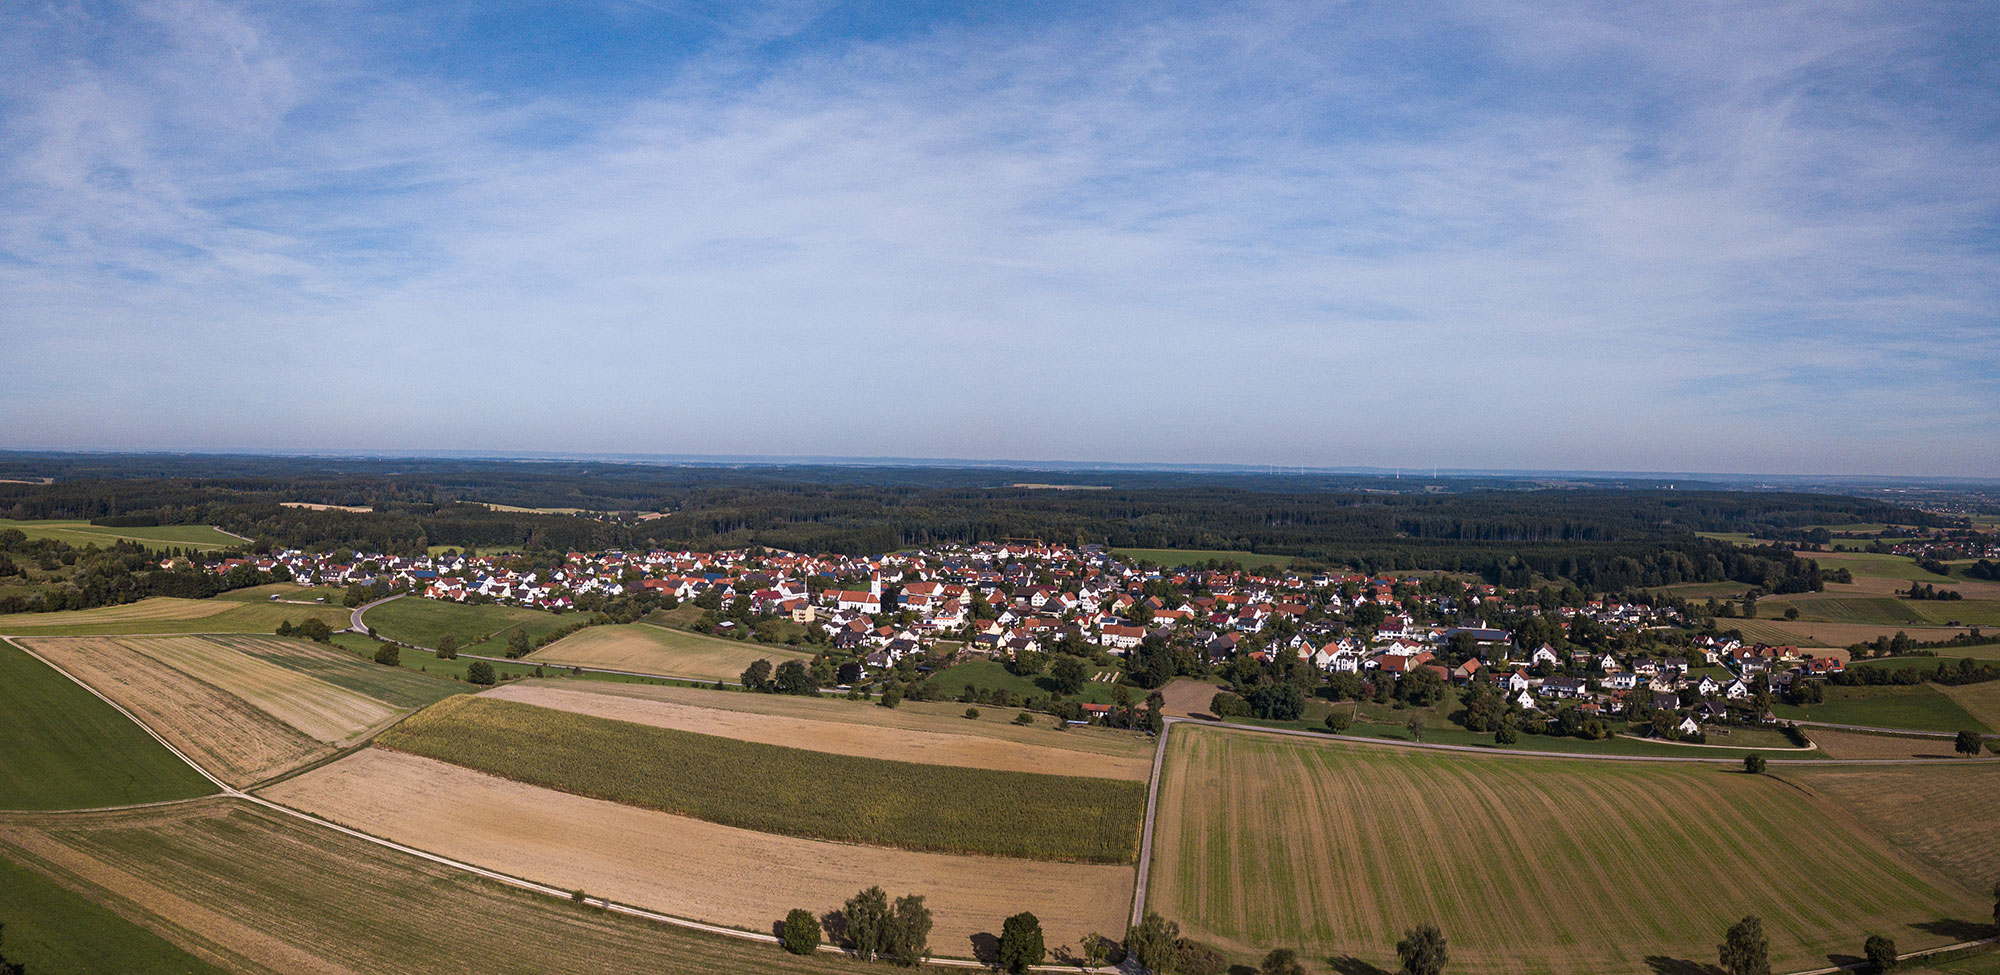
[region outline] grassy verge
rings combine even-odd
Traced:
[[[1773,710],[1780,718],[1862,726],[1924,731],[1953,732],[1963,730],[1986,731],[1991,730],[1933,684],[1894,686],[1847,686],[1831,685],[1825,688],[1826,700],[1820,704],[1803,706],[1775,705]]]
[[[29,975],[62,975],[70,973],[171,973],[175,975],[227,975],[226,971],[188,953],[154,933],[22,865],[0,855],[0,920],[5,922],[4,942],[0,947],[10,962],[22,964]]]
[[[461,697],[437,704],[386,733],[378,744],[537,785],[765,832],[932,851],[1110,863],[1130,862],[1135,857],[1145,786],[1135,782],[916,764],[831,754],[659,728],[485,698]]]

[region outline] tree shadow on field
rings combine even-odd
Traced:
[[[1711,965],[1690,960],[1654,955],[1643,959],[1649,968],[1656,975],[1723,975],[1721,970]]]
[[[844,945],[848,943],[846,920],[843,911],[836,909],[826,913],[820,918],[825,941],[830,944],[839,945]]]
[[[984,964],[998,966],[998,954],[999,940],[994,934],[981,932],[970,936],[969,941],[971,945],[974,958]]]
[[[1993,936],[1997,933],[1993,925],[1971,922],[1963,920],[1946,918],[1914,924],[1914,928],[1933,934],[1951,938],[1957,941],[1969,941]]]
[[[1332,971],[1338,975],[1391,975],[1388,971],[1366,962],[1352,956],[1336,956],[1328,959],[1328,963]]]
[[[1829,953],[1825,956],[1829,966],[1835,967],[1862,966],[1866,961],[1865,957],[1842,953]]]
[[[1228,975],[1258,975],[1258,970],[1252,966],[1241,964],[1230,965],[1228,971]]]

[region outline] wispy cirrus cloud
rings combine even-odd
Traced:
[[[1995,71],[1988,15],[1956,6],[1481,4],[1420,10],[1357,4],[944,15],[616,4],[546,38],[473,6],[426,7],[386,23],[350,9],[190,2],[171,7],[10,9],[0,55],[31,67],[0,89],[0,327],[12,352],[0,366],[14,445],[382,447],[879,454],[1153,460],[1999,474],[2000,329],[1996,308]],[[552,53],[586,49],[602,58],[570,68]]]

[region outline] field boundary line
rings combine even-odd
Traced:
[[[1801,719],[1788,721],[1789,723],[1804,727],[1816,727],[1842,731],[1849,731],[1890,736],[1954,739],[1958,732],[1887,728],[1834,723]],[[2000,732],[1985,732],[1979,734],[1982,739],[2000,739]]]
[[[1155,818],[1164,756],[1172,726],[1178,719],[1168,718],[1164,721],[1156,746],[1149,786],[1146,810],[1143,820],[1141,844],[1135,881],[1133,905],[1130,924],[1136,926],[1142,922],[1150,874]]]
[[[1898,961],[1906,961],[1993,944],[2000,943],[2000,936],[1996,936],[1923,949],[1898,955]],[[1791,973],[1787,975],[1835,975],[1842,972],[1863,970],[1870,967],[1870,963],[1864,960],[1841,965]]]
[[[220,533],[247,543],[255,544],[255,540],[223,529],[215,525],[209,525],[210,528]]]

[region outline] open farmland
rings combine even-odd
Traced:
[[[940,721],[938,730],[919,730],[706,707],[648,698],[637,694],[600,693],[590,687],[552,686],[547,683],[498,687],[482,696],[641,724],[775,745],[810,744],[814,751],[916,763],[1066,775],[1087,775],[1144,781],[1150,776],[1150,760],[1136,756],[1124,759],[1063,748],[1027,744],[963,731],[973,723],[959,718],[956,726]],[[712,700],[725,698],[730,692],[688,690]],[[842,701],[853,712],[869,706]]]
[[[91,902],[111,903],[149,930],[226,970],[254,975],[592,975],[607,973],[682,975],[756,971],[792,975],[856,975],[882,969],[827,955],[799,959],[771,946],[712,936],[585,909],[503,886],[237,800],[217,799],[163,809],[0,824],[0,854],[82,891]]]
[[[386,602],[367,611],[364,622],[378,634],[386,638],[426,648],[435,648],[440,637],[448,633],[456,638],[462,651],[498,656],[504,654],[510,631],[520,628],[532,639],[576,622],[582,617],[496,605],[474,605],[410,596]]]
[[[0,519],[0,531],[15,529],[22,531],[30,540],[47,539],[61,541],[77,547],[94,544],[105,548],[118,541],[137,542],[151,549],[178,548],[211,551],[245,545],[245,541],[205,525],[178,525],[116,528],[93,525],[82,520],[25,520]]]
[[[1717,934],[1746,912],[1762,915],[1778,971],[1823,965],[1828,951],[1853,951],[1857,929],[1889,932],[1907,949],[1957,940],[1923,927],[1938,920],[1983,920],[1992,905],[1956,880],[1868,833],[1829,802],[1772,777],[1707,767],[1464,757],[1287,739],[1180,724],[1174,728],[1163,780],[1148,905],[1247,962],[1274,946],[1297,946],[1306,958],[1348,958],[1343,970],[1394,966],[1394,941],[1412,923],[1435,920],[1451,938],[1453,972],[1692,970],[1714,958]],[[1661,864],[1726,864],[1727,883],[1717,883],[1715,869],[1663,870]]]
[[[1971,715],[1988,729],[2000,728],[2000,681],[1989,681],[1981,683],[1940,687],[1941,692],[1966,713]]]
[[[1146,789],[1137,782],[915,764],[818,752],[659,728],[475,696],[461,696],[435,704],[382,735],[379,744],[532,784],[765,832],[928,851],[1119,863],[1134,859]]]
[[[50,667],[10,644],[0,643],[0,789],[0,809],[75,809],[160,801],[204,795],[216,791],[211,784],[118,711]]]
[[[1870,727],[1942,732],[1965,730],[1987,731],[1987,726],[1969,713],[1936,685],[1926,683],[1909,685],[1848,686],[1827,685],[1824,703],[1804,706],[1778,704],[1772,709],[1781,718]]]
[[[1292,557],[1287,555],[1258,554],[1245,551],[1172,549],[1115,548],[1112,553],[1124,559],[1149,561],[1160,566],[1171,568],[1187,565],[1204,565],[1211,560],[1219,562],[1235,562],[1247,571],[1269,568],[1285,569],[1291,564]]]
[[[1782,777],[1834,802],[1900,848],[1976,890],[1989,890],[2000,874],[2000,846],[1992,842],[1995,819],[1994,797],[2000,794],[2000,764],[1941,762],[1925,766],[1787,768]]]
[[[965,704],[954,702],[921,702],[907,699],[896,708],[885,708],[871,702],[851,701],[841,698],[748,693],[686,686],[595,682],[586,685],[572,682],[560,685],[573,690],[719,710],[936,733],[983,736],[1047,748],[1105,756],[1119,761],[1117,767],[1136,765],[1146,770],[1139,777],[1149,776],[1153,750],[1152,739],[1143,733],[1092,726],[1055,729],[1045,720],[1026,726],[1013,723],[1018,709],[981,706],[978,719],[964,718]],[[1087,774],[1116,778],[1110,764],[1087,769]],[[541,686],[536,681],[519,687]]]
[[[1870,760],[1923,758],[1958,759],[1952,737],[1872,734],[1821,728],[1807,729],[1810,737],[1829,758]]]
[[[309,618],[318,618],[336,630],[348,626],[349,612],[337,606],[308,606],[279,603],[154,597],[128,604],[73,611],[13,614],[0,618],[0,633],[31,635],[97,635],[211,633],[272,633],[280,622],[300,623]]]
[[[223,780],[239,787],[331,754],[334,748],[282,723],[242,699],[145,654],[129,650],[108,639],[64,638],[31,638],[17,641],[79,678],[138,717],[161,736]]]
[[[1900,631],[1916,641],[1941,641],[1969,632],[1968,628],[1819,622],[1803,620],[1765,619],[1747,620],[1718,620],[1719,629],[1738,629],[1747,639],[1771,644],[1843,648],[1882,637],[1893,637]]]
[[[300,639],[242,635],[220,635],[205,637],[206,642],[371,698],[397,709],[415,709],[470,689],[453,681],[403,669],[384,666],[359,658],[352,653]]]
[[[701,680],[736,681],[747,667],[760,658],[770,660],[774,667],[789,660],[811,661],[811,653],[698,634],[642,623],[590,627],[531,654],[527,659],[544,664],[587,666]]]
[[[6,923],[4,951],[10,962],[22,964],[30,973],[173,973],[177,975],[226,975],[226,970],[214,966],[117,913],[23,865],[11,861],[0,850],[0,916]]]
[[[398,752],[371,748],[266,790],[265,797],[405,843],[515,875],[679,916],[760,931],[795,906],[821,914],[836,909],[859,888],[878,883],[892,895],[921,892],[936,916],[930,945],[937,954],[971,956],[973,935],[996,933],[1002,917],[1028,909],[1038,914],[1052,943],[1073,942],[1093,930],[1119,932],[1130,900],[1134,871],[1124,866],[1052,863],[882,849],[760,833],[548,790]]]
[[[132,637],[87,639],[82,642],[89,648],[78,652],[110,655],[121,651],[144,654],[249,703],[253,707],[321,742],[344,744],[399,715],[399,710],[370,697],[323,682],[298,670],[280,666],[217,641],[196,637]]]

